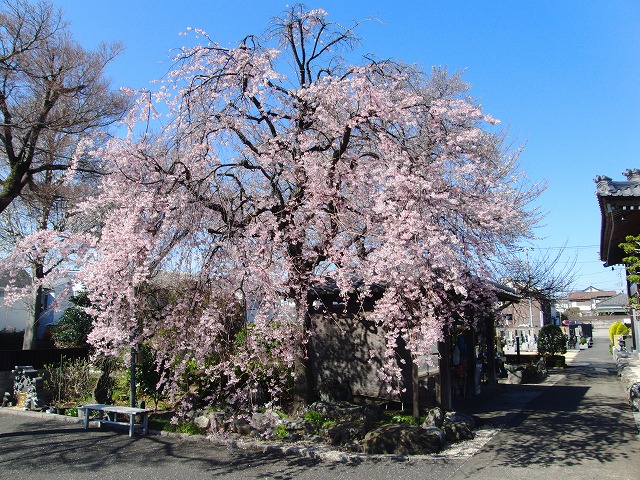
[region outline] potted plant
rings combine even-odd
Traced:
[[[581,350],[585,350],[589,347],[587,345],[587,341],[586,337],[581,337],[580,340],[580,345],[579,349]]]

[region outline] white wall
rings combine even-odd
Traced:
[[[4,290],[0,289],[0,330],[6,329],[10,331],[17,331],[24,330],[29,316],[29,307],[24,302],[20,301],[8,305],[4,300]]]
[[[21,300],[8,305],[4,300],[4,290],[0,287],[0,330],[5,329],[19,331],[25,330],[25,328],[29,319],[32,306],[29,299]],[[69,293],[67,281],[62,281],[44,296],[44,310],[40,318],[40,322],[36,334],[36,338],[40,339],[44,338],[46,326],[57,322],[65,309],[72,305],[66,300],[61,301],[55,309],[51,306],[59,295]],[[82,285],[78,284],[73,284],[70,290],[75,294],[82,290]]]

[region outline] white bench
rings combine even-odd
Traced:
[[[92,410],[93,411],[107,412],[108,420],[102,419],[97,420],[102,424],[112,424],[129,426],[129,436],[134,437],[135,426],[141,427],[143,435],[148,433],[148,415],[152,410],[148,409],[136,408],[103,404],[92,404],[78,407],[78,410],[84,412],[84,429],[88,430]],[[129,423],[117,421],[117,414],[129,415]],[[135,419],[138,414],[141,418],[141,423],[136,423]]]

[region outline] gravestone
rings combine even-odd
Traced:
[[[31,366],[16,366],[12,372],[14,376],[14,397],[17,401],[20,393],[26,394],[24,409],[37,409],[43,406],[44,393],[43,380],[38,371]]]

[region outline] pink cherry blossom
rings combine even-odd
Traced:
[[[460,77],[437,69],[428,76],[415,67],[389,60],[349,65],[333,51],[356,44],[353,31],[329,22],[324,11],[293,8],[263,38],[249,37],[234,49],[212,43],[203,31],[193,30],[207,43],[178,51],[174,66],[154,92],[140,92],[127,120],[129,135],[111,140],[98,154],[110,168],[97,200],[85,205],[85,212],[100,216],[102,227],[79,275],[91,293],[97,319],[90,341],[106,352],[144,341],[173,365],[167,379],[174,393],[185,392],[185,372],[196,370],[210,392],[209,403],[221,400],[251,405],[259,385],[269,390],[274,403],[284,394],[290,374],[299,380],[307,365],[305,349],[314,329],[306,302],[312,281],[333,276],[344,298],[353,292],[355,278],[364,283],[359,294],[363,300],[372,284],[384,284],[384,293],[367,314],[385,336],[386,348],[370,355],[383,355],[384,367],[378,374],[391,390],[400,373],[394,354],[401,338],[415,358],[429,352],[453,321],[490,308],[491,288],[481,280],[491,257],[529,233],[535,217],[526,207],[535,194],[517,168],[517,154],[504,147],[503,136],[484,129],[495,121],[470,99]]]

